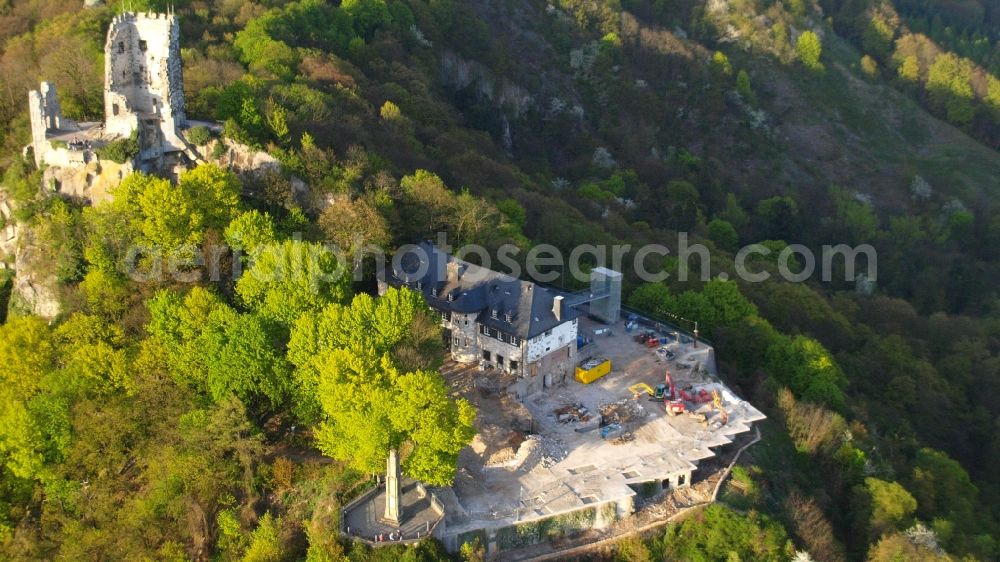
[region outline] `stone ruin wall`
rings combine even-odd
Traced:
[[[105,46],[105,128],[107,133],[124,137],[140,126],[142,120],[158,120],[159,139],[147,139],[168,149],[182,150],[186,147],[176,132],[187,124],[184,105],[182,65],[180,51],[180,31],[178,19],[172,14],[143,14],[125,13],[114,18],[109,29]]]
[[[63,120],[56,90],[54,86],[48,82],[42,82],[38,90],[29,91],[29,113],[32,135],[32,145],[36,165],[40,166],[43,161],[51,164],[53,160],[64,161],[68,163],[73,159],[67,154],[58,154],[67,150],[60,151],[51,145],[47,140],[47,131],[63,128]]]

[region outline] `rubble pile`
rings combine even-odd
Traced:
[[[637,401],[623,398],[617,401],[601,405],[600,410],[603,425],[618,424],[623,426],[631,422],[638,421],[649,415],[645,408]]]
[[[562,423],[581,422],[588,422],[591,418],[591,414],[588,408],[579,403],[575,404],[565,405],[553,411],[558,422]]]
[[[536,441],[540,444],[542,456],[542,465],[547,468],[552,466],[563,460],[567,456],[568,452],[567,448],[564,442],[555,436],[545,435],[530,435],[527,439]]]

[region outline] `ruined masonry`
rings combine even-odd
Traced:
[[[141,150],[140,158],[147,160],[160,157],[164,152],[181,151],[187,148],[178,133],[186,125],[180,50],[180,32],[177,17],[167,14],[136,14],[126,13],[115,18],[110,26],[105,47],[105,134],[126,138],[135,129],[140,129]]]
[[[105,45],[105,80],[104,97],[105,119],[103,123],[76,123],[62,116],[55,85],[42,81],[40,89],[29,92],[29,108],[32,130],[32,147],[36,165],[77,169],[97,161],[97,149],[111,142],[137,134],[140,150],[133,165],[136,169],[168,171],[183,163],[185,154],[192,161],[199,157],[183,138],[183,130],[189,125],[185,117],[179,22],[174,14],[140,13],[124,13],[114,18],[109,28]],[[57,185],[68,178],[65,172],[61,176],[52,178]],[[82,195],[82,189],[70,189],[72,195]],[[118,179],[130,170],[119,170]],[[88,183],[93,182],[95,174],[89,174]]]

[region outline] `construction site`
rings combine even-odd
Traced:
[[[478,408],[477,436],[461,454],[454,486],[433,491],[443,504],[446,517],[435,533],[451,551],[477,538],[490,555],[552,542],[622,524],[654,498],[668,509],[712,500],[699,483],[719,476],[717,456],[738,448],[734,441],[750,433],[753,423],[766,417],[719,381],[712,347],[677,329],[634,316],[611,324],[580,316],[576,373],[563,383],[519,399],[506,389],[511,380],[477,364],[448,363],[442,371],[456,393],[471,401]]]

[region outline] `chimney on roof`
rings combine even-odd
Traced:
[[[553,307],[552,311],[557,321],[561,321],[564,296],[555,296],[553,300]]]

